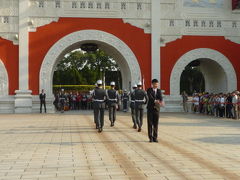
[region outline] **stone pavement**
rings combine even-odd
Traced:
[[[121,180],[130,179],[145,179],[168,180],[187,179],[191,180],[206,179],[218,180],[223,179],[235,180],[240,179],[240,122],[232,120],[218,119],[209,116],[188,114],[172,113],[162,113],[159,131],[159,143],[148,143],[146,127],[146,119],[143,127],[143,132],[139,133],[135,130],[131,128],[132,124],[129,114],[119,113],[115,127],[111,127],[106,116],[104,132],[100,134],[94,129],[93,118],[90,112],[82,112],[78,113],[67,114],[27,115],[0,115],[0,180],[16,180],[20,179],[39,180],[73,180],[96,179],[102,180],[109,179],[117,179]]]

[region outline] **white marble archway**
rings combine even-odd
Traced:
[[[176,96],[180,94],[180,81],[181,75],[186,66],[191,62],[198,59],[209,60],[213,61],[218,64],[220,68],[221,67],[223,73],[225,73],[225,81],[227,82],[222,83],[226,85],[226,92],[231,92],[237,89],[237,80],[236,73],[231,63],[228,58],[219,52],[215,50],[207,48],[198,48],[200,49],[195,49],[188,52],[182,56],[180,58],[176,63],[172,71],[170,79],[170,95],[172,96]],[[212,78],[210,79],[214,80],[213,78],[219,79],[218,74],[216,74],[215,77],[207,77],[207,79]],[[204,74],[204,71],[203,73],[204,76],[208,76],[208,74]],[[205,64],[205,69],[207,68],[206,62]],[[210,90],[212,88],[210,87],[209,87]],[[211,66],[207,67],[211,68]],[[207,85],[211,86],[211,84]],[[211,70],[207,71],[210,72]]]
[[[43,61],[40,71],[40,82],[39,86],[40,90],[44,88],[48,95],[52,95],[52,84],[54,69],[56,65],[63,55],[67,52],[72,49],[72,50],[81,43],[86,42],[94,42],[98,44],[115,58],[120,67],[122,72],[123,84],[123,88],[129,89],[129,82],[136,83],[140,79],[141,75],[141,71],[136,57],[130,48],[121,40],[117,37],[109,33],[97,30],[81,30],[83,31],[78,31],[67,35],[58,41],[50,48]]]
[[[9,87],[8,74],[6,69],[5,66],[1,60],[0,61],[0,96],[8,96],[9,94]]]

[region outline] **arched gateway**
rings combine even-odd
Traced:
[[[123,88],[128,89],[129,87],[129,83],[133,84],[138,82],[141,77],[141,73],[139,64],[136,57],[129,47],[125,43],[115,36],[111,34],[102,31],[96,30],[82,30],[69,34],[58,41],[52,46],[46,55],[43,61],[40,71],[40,90],[44,88],[48,95],[52,95],[52,85],[54,70],[57,64],[63,57],[66,53],[79,47],[84,43],[89,42],[93,42],[99,45],[100,48],[104,50],[115,59],[120,67],[122,74],[123,84]]]
[[[8,75],[7,71],[6,70],[5,66],[1,60],[0,61],[0,97],[3,97],[8,96],[9,90]]]
[[[206,86],[205,91],[216,93],[225,92],[231,92],[237,89],[237,79],[235,71],[233,67],[228,58],[219,52],[215,50],[207,48],[199,48],[188,52],[182,56],[177,61],[172,71],[170,81],[170,95],[175,96],[180,95],[180,81],[181,75],[186,66],[190,63],[195,60],[199,60],[201,65],[200,64],[200,68],[203,74],[205,81]]]
[[[145,0],[121,0],[107,1],[95,0],[55,1],[23,0],[12,3],[8,0],[1,0],[0,12],[6,12],[0,24],[0,65],[0,112],[23,113],[39,112],[39,90],[46,89],[48,107],[52,105],[52,86],[54,70],[59,61],[70,51],[80,48],[82,44],[89,43],[95,44],[116,60],[121,70],[123,88],[128,90],[130,85],[137,82],[143,76],[146,88],[150,87],[152,77],[160,80],[160,88],[165,91],[166,108],[162,111],[177,112],[182,111],[180,91],[180,80],[182,72],[189,63],[196,60],[205,80],[205,90],[210,93],[229,92],[240,88],[240,27],[236,19],[240,19],[240,14],[233,10],[231,1],[223,1],[216,3],[187,2],[183,0],[173,1]],[[11,12],[13,8],[15,13]]]

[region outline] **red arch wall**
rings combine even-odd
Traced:
[[[18,49],[19,49],[17,45],[13,45],[13,44],[11,41],[0,38],[0,60],[2,60],[8,73],[9,85],[9,93],[10,95],[14,95],[16,90],[18,89],[18,79],[19,75],[18,66],[19,68],[18,61],[19,63]]]
[[[143,30],[141,29],[125,23],[120,19],[116,19],[76,18],[60,18],[58,22],[54,22],[48,25],[38,28],[36,32],[31,32],[29,35],[29,87],[35,95],[39,93],[39,75],[42,62],[50,47],[54,45],[58,40],[70,33],[77,31],[89,29],[99,30],[107,32],[112,34],[116,36],[126,43],[131,49],[134,53],[138,60],[141,68],[142,74],[144,75],[146,83],[146,87],[150,87],[151,71],[151,34],[145,34]]]
[[[170,80],[171,72],[175,64],[180,57],[189,51],[199,48],[210,48],[220,52],[221,53],[227,57],[230,61],[235,69],[237,77],[238,85],[238,89],[240,89],[240,45],[227,40],[223,37],[203,36],[183,36],[182,39],[179,39],[173,42],[168,43],[166,46],[161,48],[161,88],[165,90],[167,95],[168,94],[170,93]]]
[[[73,32],[86,29],[94,29],[104,31],[113,34],[122,40],[132,49],[139,61],[140,66],[146,82],[146,87],[150,87],[151,69],[151,38],[150,34],[145,34],[142,29],[140,29],[129,24],[125,24],[121,19],[102,19],[80,18],[60,18],[58,22],[55,22],[45,26],[38,28],[36,32],[31,32],[29,39],[29,88],[33,90],[33,94],[38,94],[39,84],[39,74],[41,65],[44,58],[50,47],[61,38],[66,35]],[[240,89],[240,45],[225,39],[224,37],[204,36],[183,36],[182,38],[168,44],[164,47],[161,48],[161,88],[166,90],[166,94],[170,94],[170,77],[172,69],[178,59],[184,54],[191,50],[198,48],[210,48],[218,51],[226,56],[233,65],[237,74],[238,82],[238,89]],[[9,79],[9,91],[10,95],[14,95],[14,91],[18,89],[18,58],[19,60],[18,51],[18,46],[7,40],[0,38],[0,58],[3,62],[7,70]]]

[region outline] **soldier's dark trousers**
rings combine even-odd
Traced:
[[[136,122],[137,122],[138,128],[142,129],[141,128],[143,123],[143,112],[144,110],[139,108],[135,108]]]
[[[123,100],[123,110],[127,110],[127,100]]]
[[[111,123],[114,123],[116,120],[116,106],[111,106],[110,104],[109,109],[109,119]]]
[[[44,106],[44,110],[46,114],[46,102],[45,101],[41,101],[40,104],[40,113],[42,113],[42,106]]]
[[[102,128],[104,125],[104,108],[94,108],[94,120],[98,128]]]
[[[135,108],[131,108],[131,112],[132,120],[135,127],[137,125],[135,112]]]
[[[156,140],[158,136],[158,130],[159,116],[159,112],[155,110],[148,110],[147,113],[147,119],[148,129],[148,133],[149,139],[151,139]]]
[[[60,109],[63,114],[64,111],[64,106],[65,104],[62,100],[60,103]]]

